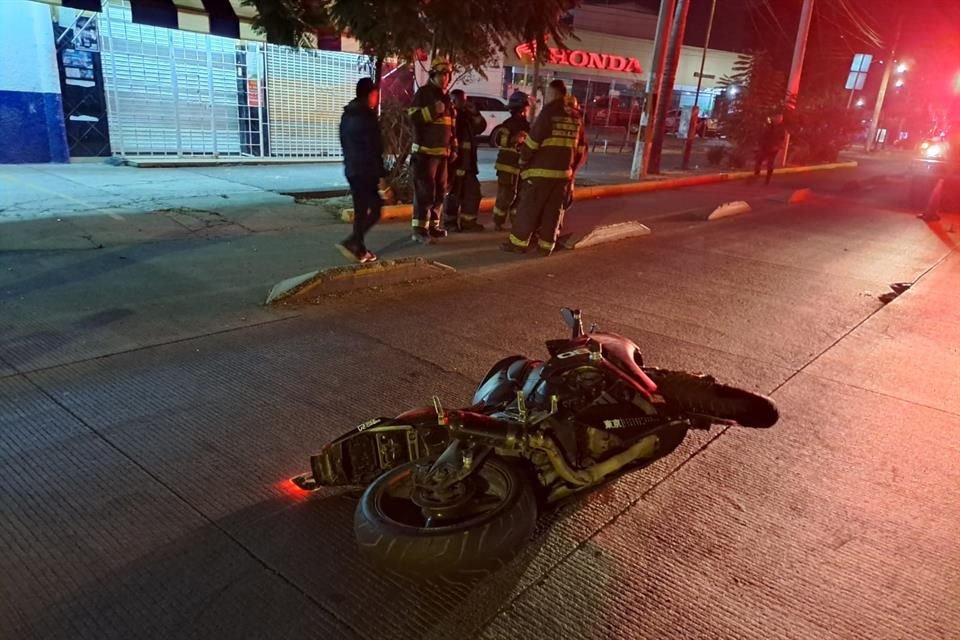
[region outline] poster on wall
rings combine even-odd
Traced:
[[[89,51],[83,51],[72,49],[64,49],[62,56],[65,77],[69,79],[92,80],[95,78],[93,53]]]
[[[82,29],[73,36],[72,44],[74,49],[83,51],[100,52],[97,20],[91,19],[84,24]]]

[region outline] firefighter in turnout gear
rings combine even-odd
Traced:
[[[553,80],[547,89],[546,104],[536,119],[521,149],[521,184],[516,221],[509,239],[502,247],[503,251],[524,253],[528,248],[533,234],[537,235],[537,249],[541,255],[550,255],[555,248],[562,212],[573,175],[585,157],[586,147],[581,114],[566,94],[566,88],[561,80]]]
[[[448,185],[448,166],[457,156],[457,142],[455,132],[455,110],[447,92],[451,76],[450,64],[442,59],[435,59],[430,70],[429,82],[417,91],[408,112],[413,123],[414,137],[412,148],[412,163],[414,187],[413,241],[425,244],[436,238],[445,237],[446,232],[441,225],[440,211]]]
[[[508,218],[512,221],[516,214],[516,207],[520,177],[520,147],[524,142],[530,130],[530,124],[527,118],[529,107],[529,99],[526,93],[516,90],[507,101],[511,116],[498,128],[495,143],[498,149],[495,167],[497,174],[497,194],[493,213],[496,230],[502,230]]]
[[[476,138],[486,130],[487,122],[472,103],[467,102],[464,91],[457,89],[450,93],[456,111],[455,130],[459,154],[450,162],[451,187],[444,203],[444,223],[447,230],[465,231],[483,231],[484,227],[478,221],[481,193],[478,177],[477,144]]]

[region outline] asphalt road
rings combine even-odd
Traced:
[[[488,236],[453,239],[432,254],[460,268],[457,275],[435,283],[352,294],[310,309],[275,311],[256,306],[270,281],[304,270],[305,254],[324,264],[329,255],[299,227],[277,229],[254,214],[242,221],[178,221],[192,231],[185,237],[157,217],[134,222],[150,232],[137,242],[100,233],[86,246],[62,240],[0,255],[0,618],[0,637],[7,638],[561,638],[952,639],[960,637],[960,277],[954,220],[927,226],[902,209],[897,167],[871,166],[854,173],[795,176],[774,186],[728,185],[577,204],[570,225],[637,217],[655,230],[649,237],[538,259],[500,255]],[[511,352],[541,354],[543,340],[563,334],[560,305],[583,307],[586,320],[635,338],[653,365],[706,371],[725,381],[774,395],[784,416],[776,428],[762,432],[720,427],[694,434],[671,456],[544,517],[536,538],[516,562],[487,582],[473,585],[415,584],[380,575],[359,560],[351,538],[353,496],[333,493],[301,495],[285,479],[303,470],[313,448],[371,416],[393,413],[441,395],[447,405],[466,401],[490,363]],[[708,224],[701,217],[712,205],[743,197],[755,207],[749,215]],[[377,246],[396,256],[403,229],[384,225],[374,237]],[[888,306],[877,300],[896,281],[916,284]],[[787,206],[793,187],[814,187],[813,200]]]

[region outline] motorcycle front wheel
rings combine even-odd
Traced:
[[[472,484],[471,498],[458,509],[458,517],[435,522],[425,516],[413,499],[415,463],[407,463],[386,472],[367,487],[356,509],[354,531],[361,553],[376,565],[391,571],[413,577],[458,576],[463,578],[482,577],[500,568],[521,549],[534,532],[537,516],[537,503],[530,479],[514,465],[492,455],[468,479]]]

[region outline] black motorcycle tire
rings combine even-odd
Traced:
[[[753,428],[770,428],[779,420],[779,412],[774,402],[768,397],[733,387],[716,383],[712,377],[693,374],[685,372],[656,369],[649,369],[645,371],[657,385],[659,394],[681,411],[735,421],[744,427]]]
[[[416,463],[407,463],[386,472],[371,483],[364,492],[355,512],[354,531],[362,555],[377,566],[401,575],[422,579],[440,577],[468,580],[481,578],[497,570],[520,551],[533,535],[537,519],[537,501],[532,484],[533,480],[512,463],[492,455],[476,473],[496,474],[507,488],[500,504],[492,510],[467,523],[435,527],[415,527],[390,517],[381,506],[389,489],[411,480]]]

